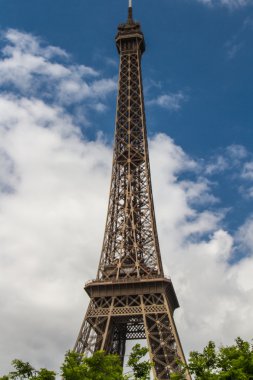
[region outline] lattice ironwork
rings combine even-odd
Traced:
[[[170,379],[170,372],[178,370],[177,358],[185,359],[173,318],[174,309],[179,306],[171,281],[164,278],[156,225],[152,192],[142,83],[141,66],[141,57],[145,49],[144,37],[139,23],[134,22],[132,18],[132,8],[129,8],[129,15],[127,23],[119,25],[116,43],[120,56],[120,66],[115,135],[111,184],[108,211],[101,257],[96,280],[87,284],[85,288],[91,299],[75,347],[75,351],[89,355],[100,348],[110,353],[118,353],[124,361],[126,340],[147,339],[151,359],[154,364],[154,377],[160,380]]]

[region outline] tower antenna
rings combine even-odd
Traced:
[[[132,23],[133,21],[133,13],[132,4],[132,0],[129,0],[128,13],[128,22]]]

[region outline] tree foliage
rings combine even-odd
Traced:
[[[131,368],[133,372],[134,380],[140,379],[141,380],[149,380],[150,378],[150,371],[153,365],[152,364],[149,360],[146,361],[142,360],[146,355],[148,353],[148,349],[145,347],[141,347],[140,344],[136,344],[133,348],[129,357],[129,359],[127,365]]]
[[[222,346],[218,349],[214,342],[210,341],[202,352],[193,351],[190,354],[188,366],[180,363],[181,372],[175,373],[171,375],[171,380],[185,380],[187,370],[193,376],[195,380],[253,380],[253,345],[237,337],[234,344],[230,346]],[[126,375],[121,374],[123,373],[120,358],[116,355],[108,355],[102,351],[98,351],[92,356],[88,358],[83,355],[70,351],[65,356],[65,360],[61,367],[60,375],[65,380],[150,380],[150,371],[153,365],[150,361],[145,359],[148,349],[137,344],[133,348],[130,354],[127,365],[132,370]],[[7,375],[0,377],[0,380],[55,380],[57,374],[44,368],[37,370],[29,363],[16,359],[12,363],[14,370]]]
[[[9,374],[2,377],[0,377],[0,380],[27,380],[25,379],[34,380],[54,380],[56,375],[55,371],[50,371],[44,368],[42,368],[38,371],[36,370],[31,366],[29,362],[24,362],[18,359],[16,359],[12,361],[13,368],[14,366],[15,371],[10,372]]]
[[[181,363],[182,369],[182,374],[172,374],[172,380],[181,380],[185,379],[185,373],[187,369],[192,374],[196,380],[253,380],[253,345],[239,338],[237,338],[234,345],[228,346],[222,346],[217,349],[215,343],[210,341],[201,354],[200,352],[194,351],[190,353],[189,362],[187,366],[186,366]]]
[[[144,348],[137,344],[133,349],[129,357],[128,365],[131,369],[131,374],[123,375],[123,370],[121,365],[121,361],[118,355],[108,355],[103,351],[97,351],[90,357],[85,357],[84,355],[71,351],[67,352],[63,363],[61,367],[60,376],[65,380],[149,380],[149,375],[152,364],[148,361],[143,360],[149,349]],[[29,364],[31,363],[15,359],[12,363],[15,370],[11,372],[7,375],[0,378],[0,380],[55,380],[56,376],[56,373],[43,368],[38,371]]]
[[[66,380],[124,380],[122,373],[122,369],[120,359],[117,355],[106,355],[106,353],[102,351],[97,351],[89,358],[86,357],[75,352],[68,352],[65,357],[65,360],[61,368],[61,376]]]

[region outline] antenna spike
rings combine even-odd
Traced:
[[[132,4],[132,0],[129,0],[128,15],[128,22],[131,23],[133,22],[133,13]]]

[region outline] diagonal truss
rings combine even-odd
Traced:
[[[141,57],[145,49],[144,37],[139,24],[132,20],[132,8],[129,8],[128,22],[119,26],[116,42],[120,57],[119,83],[117,105],[115,137],[110,194],[103,246],[96,280],[90,282],[84,287],[91,300],[75,345],[75,351],[89,355],[100,349],[119,354],[123,362],[125,354],[126,340],[146,339],[151,359],[154,364],[154,377],[160,380],[168,380],[172,371],[178,371],[178,359],[185,360],[180,341],[173,318],[174,309],[179,306],[171,280],[164,277],[156,226],[152,192],[144,105],[141,70]]]

